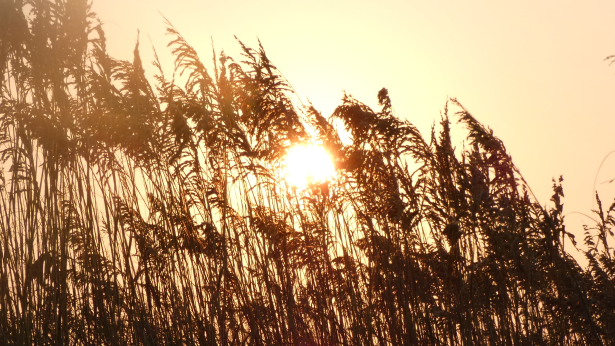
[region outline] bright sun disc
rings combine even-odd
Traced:
[[[306,188],[309,183],[316,183],[325,181],[334,175],[334,167],[328,154],[322,147],[314,145],[300,145],[289,149],[285,162],[285,174],[287,182],[300,189]]]

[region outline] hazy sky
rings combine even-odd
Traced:
[[[605,57],[615,54],[615,1],[334,1],[287,1],[94,0],[94,10],[105,24],[109,51],[116,58],[131,59],[139,28],[141,32],[141,48],[144,62],[151,61],[150,39],[170,72],[173,63],[167,49],[162,13],[198,51],[203,61],[211,61],[213,39],[215,49],[237,57],[238,47],[233,35],[254,48],[259,37],[269,57],[289,81],[302,99],[311,101],[324,115],[329,115],[340,102],[344,91],[375,108],[377,91],[383,87],[389,89],[396,115],[411,121],[427,136],[432,123],[437,120],[448,96],[457,98],[477,119],[493,129],[504,142],[521,172],[543,206],[550,201],[552,177],[564,176],[565,211],[589,213],[592,207],[592,190],[598,167],[608,153],[615,149],[615,63],[611,67]],[[614,153],[605,163],[598,175],[596,187],[609,205],[615,195],[615,183],[603,183],[615,177],[615,157]],[[574,213],[567,217],[568,230],[577,234],[577,240],[582,241],[582,217]]]

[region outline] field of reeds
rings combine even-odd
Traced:
[[[168,22],[169,48],[175,59],[174,74],[166,77],[160,65],[155,79],[147,80],[136,44],[133,62],[115,60],[106,53],[104,32],[86,0],[0,0],[0,159],[0,345],[615,345],[615,264],[612,229],[615,224],[615,203],[606,208],[597,198],[596,225],[587,226],[583,242],[589,267],[581,268],[562,245],[572,235],[564,228],[562,180],[554,181],[551,205],[539,205],[500,140],[453,98],[428,136],[424,136],[410,123],[394,116],[386,88],[377,93],[380,108],[376,110],[347,95],[329,118],[300,103],[262,49],[243,46],[242,57],[215,56],[213,63],[205,62]],[[279,170],[285,155],[292,144],[319,142],[333,155],[336,179],[301,190],[287,186]],[[462,148],[454,148],[450,127],[465,126],[467,135]],[[353,143],[343,144],[332,121],[343,123]]]

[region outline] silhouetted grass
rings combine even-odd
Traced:
[[[548,209],[536,202],[501,141],[453,98],[427,138],[410,123],[394,116],[386,88],[378,92],[379,111],[346,95],[331,117],[344,123],[354,142],[344,146],[330,121],[313,108],[296,105],[290,88],[262,50],[244,46],[240,63],[224,55],[214,58],[214,70],[209,70],[195,51],[168,22],[169,48],[176,58],[175,74],[183,73],[186,83],[180,86],[160,72],[152,85],[145,75],[136,44],[133,62],[115,60],[106,54],[104,33],[86,1],[1,1],[0,13],[0,70],[2,74],[0,113],[0,146],[2,162],[0,194],[0,343],[11,345],[51,344],[98,345],[288,345],[615,345],[615,263],[612,249],[615,203],[605,210],[597,196],[599,224],[586,230],[588,268],[584,271],[563,248],[564,237],[572,237],[563,227],[561,179],[554,182],[552,204]],[[323,144],[336,160],[337,179],[302,191],[286,187],[278,167],[290,145],[314,140]],[[451,117],[467,129],[466,147],[455,149],[450,136]],[[314,129],[318,137],[310,140],[307,127]]]

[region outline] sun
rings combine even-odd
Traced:
[[[284,164],[284,173],[286,181],[291,185],[299,189],[305,189],[311,183],[320,183],[329,179],[334,175],[335,171],[330,157],[323,147],[316,145],[298,145],[289,149]]]

